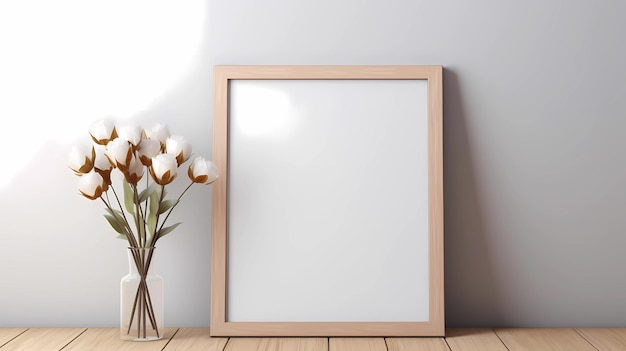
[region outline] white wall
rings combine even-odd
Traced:
[[[115,326],[118,322],[118,281],[127,269],[123,241],[117,240],[101,215],[103,206],[76,195],[76,178],[64,165],[69,146],[85,137],[87,127],[106,114],[148,125],[159,122],[194,142],[195,154],[211,156],[212,65],[221,64],[440,64],[444,66],[446,265],[446,313],[448,326],[626,326],[626,254],[626,197],[625,117],[626,73],[621,69],[626,57],[623,43],[625,3],[617,1],[451,1],[350,0],[284,1],[276,0],[186,1],[6,1],[0,2],[0,114],[2,121],[0,184],[0,326]],[[166,324],[172,326],[208,326],[209,315],[210,188],[196,187],[174,215],[184,224],[161,242],[156,268],[166,280]]]

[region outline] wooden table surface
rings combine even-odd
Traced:
[[[118,328],[0,328],[0,351],[16,350],[29,351],[61,350],[66,351],[130,350],[241,351],[411,351],[423,350],[434,351],[511,351],[528,350],[537,351],[550,350],[575,351],[579,350],[600,351],[608,350],[615,351],[626,350],[626,328],[494,328],[458,328],[446,329],[446,338],[343,338],[339,337],[319,338],[210,338],[208,328],[167,328],[163,340],[144,342],[132,342],[120,340]]]

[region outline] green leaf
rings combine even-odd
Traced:
[[[149,197],[150,198],[150,202],[149,206],[151,215],[153,212],[155,215],[158,211],[160,203],[161,193],[161,187],[156,187],[154,192],[151,193]]]
[[[159,239],[164,236],[168,234],[178,227],[182,222],[180,222],[171,226],[163,228],[157,233],[157,239]]]
[[[150,235],[150,239],[148,240],[153,240],[153,235],[155,235],[156,229],[158,222],[158,212],[160,204],[161,195],[162,187],[160,186],[156,186],[149,196],[150,201],[149,202],[149,212],[147,217],[147,221],[148,231]]]
[[[125,223],[125,219],[124,218],[121,211],[108,208],[105,208],[106,211],[111,215],[120,223]]]
[[[121,225],[120,224],[114,216],[105,214],[104,216],[107,220],[111,226],[117,233],[124,234],[124,232]]]
[[[152,194],[157,190],[157,188],[156,184],[151,184],[148,188],[144,189],[139,195],[139,203],[141,203],[145,201],[149,198],[151,198]]]
[[[125,236],[127,235],[117,235],[116,238],[118,239],[127,240],[129,239]]]
[[[124,218],[123,213],[119,210],[111,210],[113,209],[106,208],[107,212],[112,216],[113,216],[124,232],[127,232],[128,228],[128,224]]]
[[[155,233],[157,222],[157,220],[156,213],[152,212],[150,212],[147,219],[148,232],[152,235],[154,233]]]
[[[131,188],[129,184],[126,180],[123,181],[124,195],[124,204],[126,209],[131,215],[135,216],[134,205],[134,192]]]
[[[158,213],[161,214],[165,212],[174,206],[178,203],[178,200],[166,200],[162,202],[161,202]]]

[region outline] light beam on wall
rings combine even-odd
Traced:
[[[2,0],[0,4],[0,113],[4,126],[0,142],[0,150],[19,150],[19,152],[3,152],[3,163],[11,167],[3,167],[0,173],[0,188],[6,186],[15,175],[47,141],[52,140],[64,144],[70,143],[79,135],[85,135],[89,122],[107,116],[128,117],[144,109],[164,94],[187,72],[197,54],[203,34],[203,22],[205,18],[205,2],[200,0],[108,0],[104,1],[64,0]]]

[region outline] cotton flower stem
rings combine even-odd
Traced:
[[[156,216],[156,222],[157,224],[155,226],[154,233],[152,233],[152,236],[150,246],[152,247],[155,245],[158,238],[157,235],[158,231],[157,229],[160,216],[160,211],[157,211]],[[161,188],[159,201],[159,205],[162,203],[165,197],[165,185],[161,185]],[[166,216],[166,218],[163,222],[163,225],[164,224],[167,218]]]
[[[122,223],[124,227],[124,233],[130,245],[137,248],[137,244],[130,227],[125,217],[125,215],[124,218],[124,223]],[[102,197],[100,197],[103,202],[107,208],[113,212],[114,210],[110,205],[110,200],[109,202]],[[123,210],[121,215],[124,215]],[[107,197],[108,199],[108,195],[107,193]],[[118,199],[118,203],[119,205],[119,201]],[[111,189],[113,189],[112,186]]]
[[[124,223],[128,232],[127,235],[129,242],[131,242],[131,238],[133,239],[132,242],[134,243],[133,246],[137,247],[137,243],[135,239],[131,228],[129,224],[128,223],[128,219],[127,219],[121,203],[117,194],[117,193],[112,185],[110,187],[114,194],[125,223]],[[110,206],[108,208],[112,209]]]
[[[136,185],[131,185],[133,190],[134,203],[135,207],[135,221],[137,229],[137,233],[139,241],[139,246],[144,247],[146,240],[145,226],[146,224],[144,218],[145,218],[141,206],[139,202],[139,197],[137,187]]]
[[[153,306],[146,280],[154,249],[152,246],[148,252],[148,256],[146,259],[144,250],[139,251],[131,249],[131,253],[139,274],[140,276],[140,280],[135,297],[127,332],[128,335],[130,332],[136,311],[138,312],[137,323],[138,323],[137,338],[146,337],[146,314],[147,314],[153,330],[156,332],[157,338],[160,338]]]
[[[181,199],[194,183],[193,180],[182,192],[177,199],[176,203],[170,208],[166,216],[162,222],[158,230],[156,230],[155,234],[152,239],[151,241],[151,245],[149,246],[153,246],[155,245],[157,240],[158,240],[158,235],[157,237],[156,233],[160,232],[163,228],[174,208],[179,204]],[[157,222],[158,224],[158,220],[157,218]]]
[[[145,201],[144,206],[143,212],[144,214],[148,214],[148,201]],[[146,189],[148,189],[150,185],[149,180],[150,177],[146,176]],[[143,217],[144,221],[144,225],[147,226],[146,219],[147,217],[145,216]],[[146,172],[148,172],[147,170]]]

